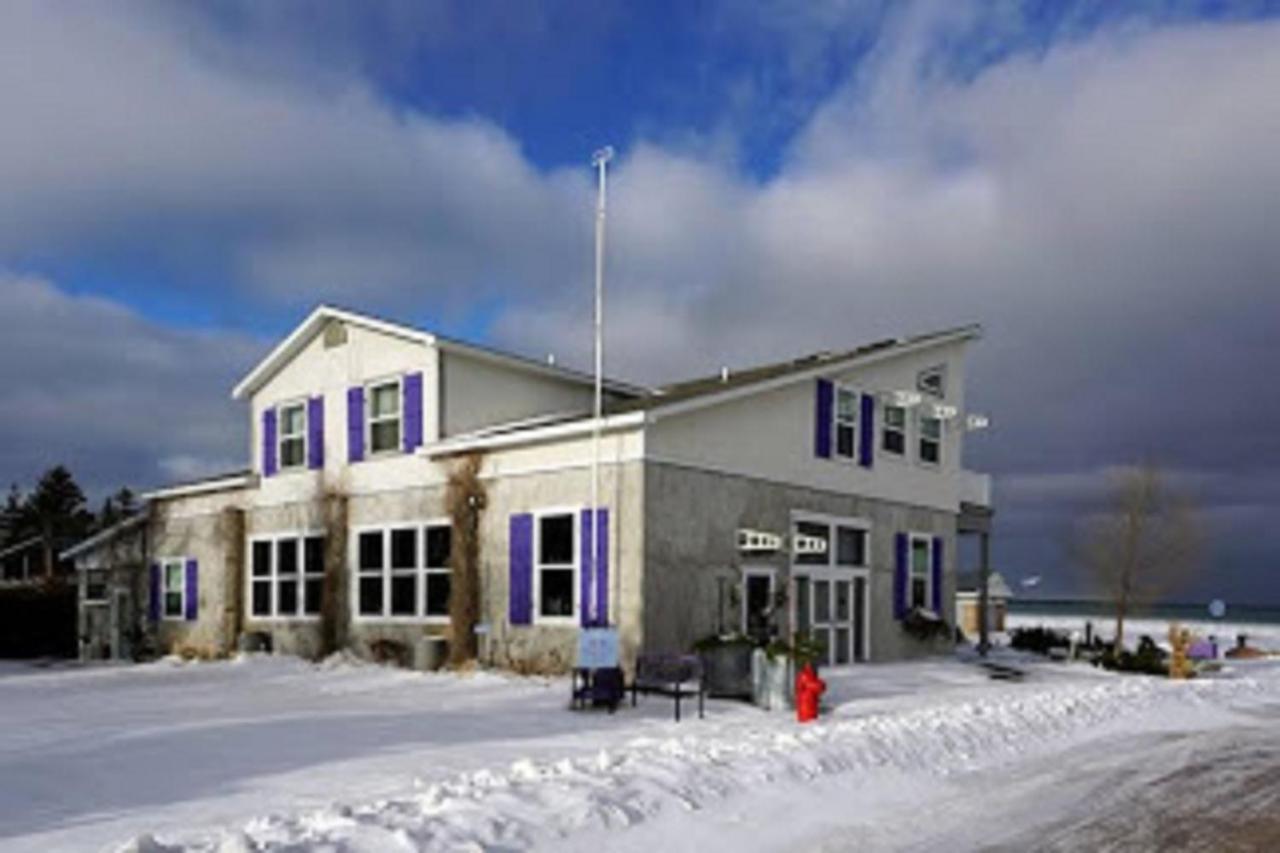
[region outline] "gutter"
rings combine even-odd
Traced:
[[[251,473],[231,476],[197,483],[167,487],[144,493],[140,497],[145,500],[159,500],[182,497],[194,496],[256,485],[256,475]]]

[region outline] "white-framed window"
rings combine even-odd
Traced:
[[[921,462],[930,465],[942,465],[942,419],[922,414],[919,419],[919,430],[918,455]]]
[[[834,408],[834,420],[835,452],[837,456],[849,459],[857,458],[857,436],[859,399],[856,391],[843,386],[836,386],[836,404]]]
[[[304,402],[294,402],[277,405],[278,439],[278,451],[279,469],[284,470],[304,467],[306,463],[306,454],[307,410]]]
[[[367,431],[366,440],[371,455],[400,451],[402,444],[402,399],[401,380],[396,378],[369,384],[366,389],[367,408],[366,427]]]
[[[90,569],[85,571],[84,604],[98,604],[107,603],[108,571],[101,569]]]
[[[185,558],[169,558],[160,561],[161,577],[161,612],[164,620],[180,620],[185,618],[186,586]]]
[[[451,586],[450,559],[453,533],[447,520],[424,523],[416,522],[366,528],[357,531],[355,549],[355,589],[357,617],[364,619],[445,621],[448,617]]]
[[[572,621],[577,612],[578,560],[578,512],[571,510],[544,511],[536,516],[534,551],[535,556],[534,577],[535,613],[537,621]]]
[[[889,404],[884,407],[881,447],[883,452],[900,457],[906,455],[907,441],[907,411],[905,407]]]
[[[251,617],[262,619],[315,619],[320,615],[324,580],[324,536],[320,533],[284,533],[252,538],[250,542],[249,593],[249,609]]]
[[[870,659],[871,585],[871,525],[866,519],[823,515],[797,511],[792,513],[792,530],[797,539],[806,543],[804,549],[793,550],[791,566],[791,631],[809,636],[822,647],[821,661],[827,665],[844,665]],[[817,542],[826,547],[812,548]]]
[[[909,537],[907,607],[927,609],[931,606],[932,564],[931,537],[912,533]]]

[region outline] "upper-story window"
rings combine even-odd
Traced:
[[[933,465],[941,465],[942,457],[942,419],[935,417],[922,415],[919,420],[919,426],[920,430],[918,446],[919,460],[925,463]]]
[[[882,432],[882,450],[886,453],[898,456],[905,456],[907,441],[906,437],[907,421],[907,412],[904,407],[895,405],[885,405]]]
[[[855,458],[857,445],[856,439],[858,408],[858,394],[850,388],[838,387],[836,393],[835,420],[836,455],[850,459]]]
[[[304,467],[306,460],[306,407],[303,402],[280,405],[278,411],[279,428],[278,451],[279,465],[282,470]]]
[[[372,384],[369,388],[368,419],[368,440],[370,452],[374,454],[401,450],[402,428],[401,391],[399,379]]]

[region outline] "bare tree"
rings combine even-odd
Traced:
[[[1135,605],[1151,602],[1182,586],[1198,566],[1204,540],[1202,522],[1191,499],[1171,486],[1154,465],[1145,464],[1115,472],[1101,510],[1085,516],[1077,525],[1074,549],[1076,559],[1113,603],[1116,615],[1115,650],[1122,650],[1125,619]]]

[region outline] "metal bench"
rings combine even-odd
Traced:
[[[681,718],[681,700],[686,697],[698,697],[698,718],[704,718],[705,692],[705,682],[702,661],[695,655],[652,654],[638,656],[636,663],[636,673],[631,685],[632,703],[634,708],[639,693],[656,693],[674,698],[675,708],[674,713],[677,723]]]

